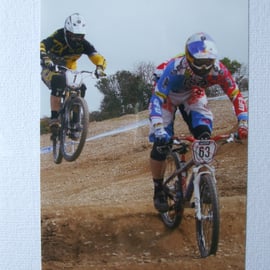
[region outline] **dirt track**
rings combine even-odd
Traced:
[[[246,186],[247,166],[247,144],[233,144],[224,146],[216,157],[216,172],[220,197],[221,213],[221,228],[219,249],[217,255],[200,260],[196,243],[193,213],[192,209],[186,209],[181,226],[173,231],[165,228],[153,206],[152,198],[153,189],[149,167],[149,154],[151,147],[147,140],[148,126],[134,130],[92,141],[87,142],[82,154],[77,161],[70,163],[64,161],[59,165],[55,165],[50,154],[41,155],[42,240],[43,270],[70,269],[86,270],[91,269],[191,269],[244,269],[245,251]],[[228,101],[211,101],[209,104],[215,116],[215,122],[214,133],[224,133],[232,130],[236,123],[232,110],[232,104]],[[96,123],[90,123],[89,136],[91,136],[123,126],[147,117],[147,112],[143,112],[136,115],[130,115],[119,118]],[[176,119],[176,132],[187,133],[186,127],[181,120]],[[50,145],[49,136],[41,136],[41,147]]]

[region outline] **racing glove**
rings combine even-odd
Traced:
[[[154,141],[159,144],[161,145],[164,144],[169,143],[171,138],[169,134],[167,133],[162,124],[156,124],[155,126],[154,124],[155,132],[154,130],[155,139]]]
[[[95,75],[97,79],[101,77],[107,76],[106,75],[104,71],[102,66],[97,66],[95,71]]]
[[[238,133],[239,139],[247,139],[248,135],[248,124],[246,120],[240,120],[238,126]]]

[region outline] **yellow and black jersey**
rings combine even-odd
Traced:
[[[98,66],[102,66],[104,70],[106,66],[106,61],[103,56],[98,53],[95,48],[91,43],[84,39],[82,40],[80,45],[75,49],[70,48],[67,43],[65,39],[64,33],[64,29],[62,28],[53,33],[52,35],[45,39],[41,41],[40,46],[41,60],[45,56],[49,57],[56,65],[63,65],[71,69],[76,69],[76,62],[81,56],[83,54],[87,55],[94,65]]]

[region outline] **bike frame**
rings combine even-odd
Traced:
[[[66,161],[73,161],[78,158],[84,146],[85,141],[87,134],[89,113],[87,103],[81,95],[81,91],[83,84],[84,79],[89,76],[92,76],[94,79],[94,72],[86,71],[82,71],[72,70],[67,68],[63,66],[56,66],[54,70],[60,73],[65,74],[66,82],[66,86],[61,95],[61,106],[59,111],[59,115],[61,119],[61,124],[58,137],[53,141],[54,157],[54,162],[57,164],[61,163],[63,156]],[[79,128],[79,133],[78,137],[74,141],[71,135],[72,129],[78,129],[71,126],[71,121],[74,114],[72,107],[74,104],[78,106],[82,109],[84,115],[82,119],[83,123]]]
[[[174,137],[172,142],[164,146],[160,146],[157,150],[167,155],[167,163],[168,167],[165,170],[166,177],[163,182],[163,187],[168,203],[168,210],[160,213],[162,220],[167,227],[171,229],[175,228],[180,225],[184,212],[184,208],[189,207],[194,208],[195,212],[196,236],[201,257],[206,257],[212,254],[216,254],[218,246],[220,217],[219,210],[219,205],[218,192],[216,184],[215,168],[213,162],[218,149],[222,142],[227,143],[239,140],[235,133],[228,135],[220,135],[204,140],[197,140],[193,137],[187,136]],[[186,154],[191,150],[192,157],[186,161]]]
[[[176,169],[174,173],[169,177],[165,181],[165,185],[172,179],[177,176],[182,182],[182,178],[181,174],[185,171],[189,173],[188,174],[189,182],[187,179],[188,184],[185,191],[183,189],[183,197],[186,202],[190,202],[193,194],[195,210],[195,215],[198,220],[202,219],[201,209],[200,202],[200,182],[201,176],[205,174],[209,174],[213,180],[216,185],[215,167],[211,165],[207,164],[196,164],[192,158],[186,162],[186,163],[182,168]],[[210,139],[216,142],[222,140],[226,143],[233,142],[236,135],[234,133],[229,135],[219,135]],[[189,136],[182,136],[178,137],[173,137],[174,141],[188,141],[192,143],[196,141],[195,137]],[[181,159],[185,160],[185,154],[181,154]],[[192,167],[191,175],[189,172]]]
[[[211,175],[213,180],[215,183],[216,185],[215,170],[212,166],[206,165],[199,165],[193,168],[192,176],[194,189],[194,197],[195,211],[195,215],[198,220],[200,220],[202,219],[200,201],[200,191],[199,187],[201,176],[204,174],[209,174]],[[200,172],[200,170],[203,168],[207,168],[206,172],[205,170]]]

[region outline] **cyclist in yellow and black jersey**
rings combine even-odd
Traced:
[[[79,13],[74,13],[66,19],[64,27],[55,31],[52,35],[41,41],[40,46],[40,54],[42,70],[41,73],[42,80],[51,91],[50,104],[51,102],[51,119],[50,124],[51,130],[59,127],[58,112],[60,108],[60,100],[61,92],[65,88],[66,84],[65,74],[55,71],[54,66],[57,65],[61,65],[74,70],[77,68],[77,61],[84,53],[96,67],[95,73],[97,78],[105,75],[104,71],[106,67],[106,59],[100,54],[99,54],[93,45],[85,39],[86,29],[86,24],[84,19]],[[82,88],[82,96],[84,96],[86,88],[84,84]]]

